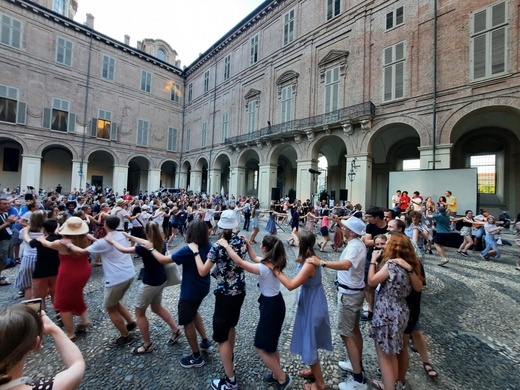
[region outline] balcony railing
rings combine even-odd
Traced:
[[[352,123],[356,123],[364,119],[372,119],[375,115],[376,106],[369,101],[352,106],[343,108],[338,110],[324,114],[312,117],[304,118],[265,127],[257,131],[233,137],[227,138],[224,143],[228,145],[253,142],[263,138],[270,138],[277,135],[290,135],[295,132],[303,132],[307,130],[313,129],[335,124]]]

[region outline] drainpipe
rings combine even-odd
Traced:
[[[186,96],[186,77],[184,77],[183,80],[184,85],[183,88],[184,93],[183,94],[182,120],[181,138],[181,142],[179,162],[179,167],[177,177],[177,188],[181,188],[180,184],[180,180],[182,167],[182,162],[184,146],[185,121]]]
[[[437,46],[438,42],[437,29],[438,25],[437,10],[437,0],[434,0],[434,39],[433,56],[434,54],[433,65],[434,69],[433,70],[433,108],[433,147],[432,149],[433,161],[432,169],[435,170],[436,168],[436,155],[437,119]]]
[[[215,54],[214,59],[215,66],[214,73],[214,82],[213,105],[213,115],[212,134],[212,138],[208,164],[207,180],[207,187],[206,191],[208,192],[210,188],[210,170],[212,158],[212,154],[214,147],[216,120],[216,108],[217,86],[217,57]]]
[[[87,114],[89,93],[91,64],[91,59],[93,40],[93,27],[91,24],[90,29],[90,42],[89,47],[88,66],[87,70],[86,91],[84,109],[84,115],[83,122],[85,126],[82,138],[81,149],[81,158],[79,172],[78,172],[80,179],[79,187],[82,188],[83,180],[83,167],[85,156],[85,149],[87,126]]]

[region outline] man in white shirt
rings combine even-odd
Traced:
[[[346,347],[350,362],[339,362],[340,368],[352,372],[353,376],[346,381],[339,384],[339,390],[364,390],[368,389],[362,368],[362,358],[363,340],[359,326],[360,313],[363,305],[365,284],[364,280],[366,255],[366,247],[360,237],[364,234],[365,224],[360,218],[352,217],[347,220],[342,220],[342,230],[348,244],[340,256],[340,260],[332,262],[321,261],[320,264],[324,267],[337,270],[338,288],[338,331]]]
[[[131,221],[130,215],[126,209],[126,203],[124,199],[120,198],[116,200],[116,206],[112,209],[110,214],[118,217],[120,222],[119,223],[116,230],[119,231],[124,231],[124,229],[125,217],[129,221]]]
[[[134,340],[129,332],[136,328],[136,323],[132,318],[128,310],[121,302],[126,292],[134,280],[135,275],[135,271],[131,255],[120,252],[110,244],[104,238],[96,241],[91,245],[84,249],[74,246],[69,248],[78,254],[100,254],[102,262],[105,281],[104,305],[112,322],[121,335],[110,342],[110,346],[123,346],[129,344]],[[118,217],[111,215],[105,219],[105,228],[107,232],[106,238],[116,241],[121,245],[128,246],[128,240],[124,237],[122,233],[116,230],[120,222]]]

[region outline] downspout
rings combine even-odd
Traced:
[[[212,135],[212,139],[210,151],[209,156],[208,166],[207,181],[208,179],[207,188],[207,193],[211,187],[210,184],[211,179],[210,170],[212,158],[212,154],[214,146],[215,135],[216,119],[216,108],[217,86],[217,55],[214,56],[215,61],[214,82],[213,105],[213,114]]]
[[[86,91],[84,109],[84,115],[83,122],[85,127],[82,138],[81,149],[81,158],[79,171],[78,173],[80,178],[79,187],[81,190],[83,179],[83,167],[85,156],[85,149],[87,126],[87,114],[89,93],[90,81],[91,75],[90,77],[91,65],[91,59],[93,40],[93,26],[90,29],[90,42],[89,47],[88,66],[87,70]]]
[[[432,150],[433,162],[432,169],[435,170],[436,168],[436,146],[437,128],[436,130],[437,122],[437,49],[438,41],[437,30],[438,26],[437,11],[437,0],[434,0],[434,42],[433,53],[434,57],[433,62],[433,108],[433,146]]]
[[[185,119],[186,97],[186,78],[188,77],[183,77],[183,84],[184,82],[183,91],[183,98],[182,115],[181,144],[180,148],[179,167],[177,177],[177,183],[176,187],[181,189],[180,182],[182,166],[182,162],[184,146],[184,141],[185,123]],[[183,71],[183,76],[185,76],[185,74]]]

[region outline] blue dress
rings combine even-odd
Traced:
[[[322,271],[321,267],[316,267],[316,272],[314,276],[306,280],[301,286],[298,306],[293,329],[293,334],[290,348],[291,352],[296,354],[301,355],[303,362],[307,365],[315,364],[318,360],[318,349],[333,350],[327,301],[324,289],[322,283]],[[299,273],[303,265],[300,264],[297,269]]]
[[[277,230],[276,225],[275,219],[276,217],[276,213],[270,213],[268,222],[267,222],[265,230],[269,233],[271,234],[276,233]]]

